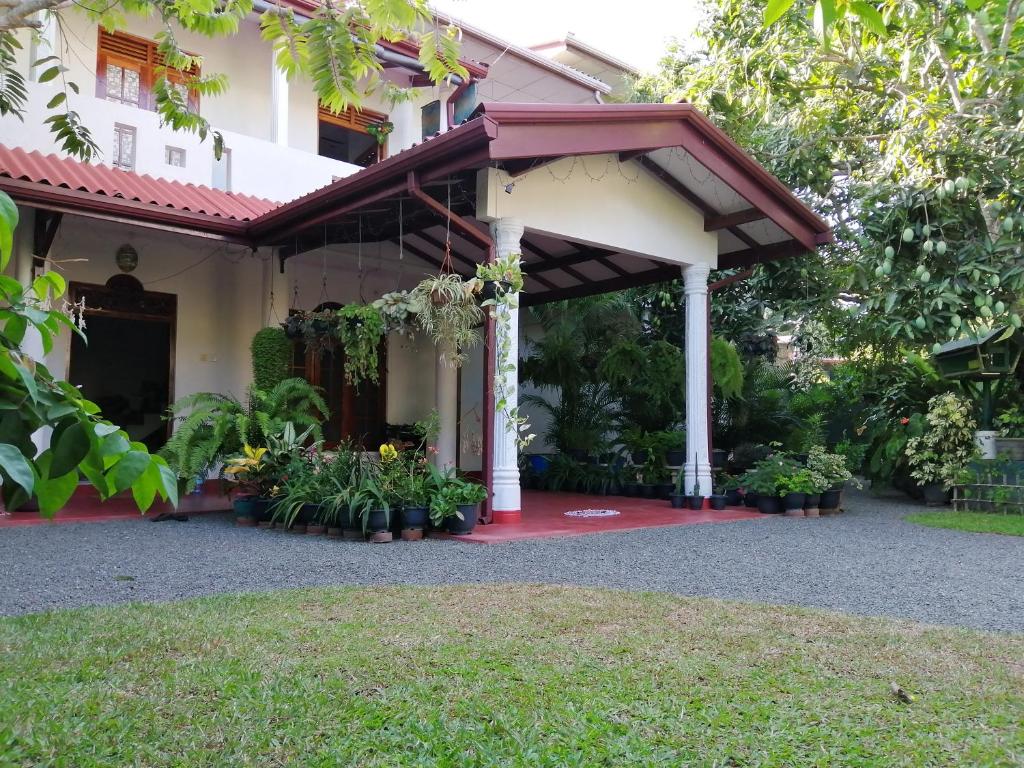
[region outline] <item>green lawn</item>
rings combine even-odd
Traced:
[[[81,610],[0,620],[0,766],[75,766],[531,766],[1019,766],[1024,755],[1024,637],[987,634],[800,610],[622,592],[534,586],[499,585],[473,588],[320,589],[210,598],[178,603]],[[908,705],[892,695],[893,681],[916,698]]]
[[[1024,536],[1024,514],[1003,514],[979,512],[964,512],[936,511],[932,512],[913,514],[906,517],[908,521],[931,527],[945,528],[973,532],[992,533],[1017,536]]]

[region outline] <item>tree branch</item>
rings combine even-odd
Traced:
[[[1003,27],[1000,39],[1000,49],[1006,49],[1009,45],[1020,10],[1021,4],[1021,0],[1010,0],[1007,6]]]
[[[940,46],[933,39],[931,46],[936,55],[944,74],[946,83],[955,108],[957,112],[962,112],[962,98],[957,78],[952,66],[947,56]]]
[[[24,0],[12,5],[7,11],[0,16],[0,32],[22,28],[40,28],[44,25],[40,20],[28,18],[41,11],[54,9],[62,4],[63,0]]]
[[[978,41],[983,51],[987,54],[992,53],[992,44],[987,32],[981,22],[975,14],[970,14],[968,22],[969,27]]]

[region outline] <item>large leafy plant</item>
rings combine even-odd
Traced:
[[[161,452],[188,490],[194,488],[196,477],[203,475],[229,455],[241,453],[244,445],[267,446],[272,436],[282,432],[289,422],[299,429],[308,429],[316,440],[322,439],[321,423],[329,416],[329,410],[317,389],[301,378],[289,378],[267,391],[251,388],[245,403],[230,395],[202,392],[181,398],[169,407],[171,414],[178,422],[174,433]]]
[[[68,313],[51,308],[63,299],[67,284],[58,272],[45,272],[26,287],[7,275],[0,275],[0,487],[5,507],[13,510],[35,496],[43,515],[52,515],[70,499],[82,477],[94,486],[103,500],[129,489],[142,512],[149,508],[157,496],[177,504],[176,476],[163,458],[149,454],[143,443],[131,441],[127,433],[102,418],[99,407],[84,397],[79,389],[54,377],[43,363],[30,357],[21,348],[29,334],[37,334],[45,354],[52,350],[54,338],[65,329],[83,335]],[[0,191],[0,272],[9,265],[13,248],[13,235],[18,222],[18,211],[10,197]],[[48,447],[39,452],[31,437],[44,426],[52,429]]]
[[[345,354],[344,366],[346,382],[357,386],[364,381],[379,383],[379,353],[381,342],[385,332],[385,324],[378,309],[372,305],[349,304],[337,312],[339,320],[337,333]]]
[[[905,449],[912,477],[923,485],[939,484],[947,489],[956,483],[964,470],[977,453],[974,434],[977,427],[971,403],[955,393],[945,393],[930,399],[925,419],[926,427],[922,435],[909,438]]]

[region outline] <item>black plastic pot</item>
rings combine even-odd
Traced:
[[[306,503],[302,507],[295,521],[299,525],[307,525],[316,523],[320,516],[320,504]]]
[[[462,520],[457,516],[452,516],[445,518],[445,526],[448,533],[455,535],[465,535],[472,532],[476,524],[478,516],[478,505],[458,505],[457,508],[462,516]]]
[[[759,508],[759,494],[752,492],[746,492],[743,497],[743,503],[746,508]]]
[[[804,509],[815,509],[819,507],[821,495],[817,493],[811,494],[810,493],[805,495],[803,506]]]
[[[779,514],[782,510],[779,497],[763,495],[756,495],[756,506],[759,512],[763,514]]]
[[[829,510],[839,509],[841,501],[841,490],[831,489],[822,493],[820,496],[818,505],[820,509]]]
[[[656,485],[657,491],[657,498],[665,500],[668,500],[674,489],[674,483],[662,483]]]
[[[685,450],[669,450],[666,454],[666,464],[673,467],[682,466],[685,462],[686,454]]]
[[[389,517],[388,512],[382,509],[369,510],[366,522],[366,533],[374,533],[385,532],[389,530]]]
[[[625,482],[621,484],[622,494],[628,497],[636,497],[638,494],[638,483],[634,482]]]
[[[292,340],[300,339],[303,335],[302,318],[297,315],[292,315],[282,324],[286,337]]]
[[[418,507],[403,507],[400,514],[402,529],[422,529],[426,527],[428,522],[428,507],[416,506]]]
[[[715,494],[710,497],[710,503],[711,509],[719,511],[724,510],[727,505],[727,496]]]
[[[793,492],[786,494],[783,498],[783,506],[786,511],[802,510],[804,505],[806,494],[804,493]]]
[[[700,496],[687,496],[687,504],[689,509],[697,511],[703,509],[704,499],[706,497]]]
[[[672,493],[670,497],[671,507],[677,509],[682,509],[686,507],[686,503],[688,497],[682,494],[676,494]]]
[[[727,506],[740,506],[743,502],[743,494],[737,489],[731,489],[726,491],[725,497]]]
[[[638,486],[638,495],[643,498],[651,499],[656,497],[658,490],[658,486],[646,483],[640,483]]]
[[[253,499],[252,512],[252,517],[259,522],[263,522],[271,520],[272,516],[272,499],[261,497],[257,497]]]
[[[511,283],[504,280],[496,281],[484,281],[480,292],[481,299],[485,301],[494,299],[499,292],[499,287],[501,293],[507,293],[511,287]]]

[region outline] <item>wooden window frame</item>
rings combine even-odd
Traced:
[[[130,167],[124,167],[123,165],[115,164],[113,156],[111,159],[113,167],[126,171],[134,172],[136,167],[137,152],[138,132],[136,127],[122,123],[114,123],[114,132],[115,140],[118,145],[118,155],[121,156],[121,149],[119,136],[122,134],[130,134],[132,138],[131,162]]]
[[[320,140],[320,126],[324,122],[360,133],[372,136],[367,127],[371,125],[381,124],[388,121],[388,115],[367,109],[356,109],[350,105],[344,112],[338,113],[333,112],[323,105],[318,104],[317,137],[318,149]],[[379,163],[387,157],[387,137],[383,143],[378,142],[378,149],[376,162]]]
[[[121,32],[107,32],[101,26],[98,30],[96,75],[96,97],[107,101],[107,80],[106,76],[108,64],[139,71],[140,81],[139,108],[155,112],[156,106],[153,91],[158,69],[163,66],[163,59],[157,51],[157,45],[154,41]],[[186,77],[200,76],[201,70],[198,65],[188,72],[167,67],[164,71],[164,78],[171,82],[183,83]],[[188,100],[189,109],[198,114],[200,105],[198,92],[190,88]]]

